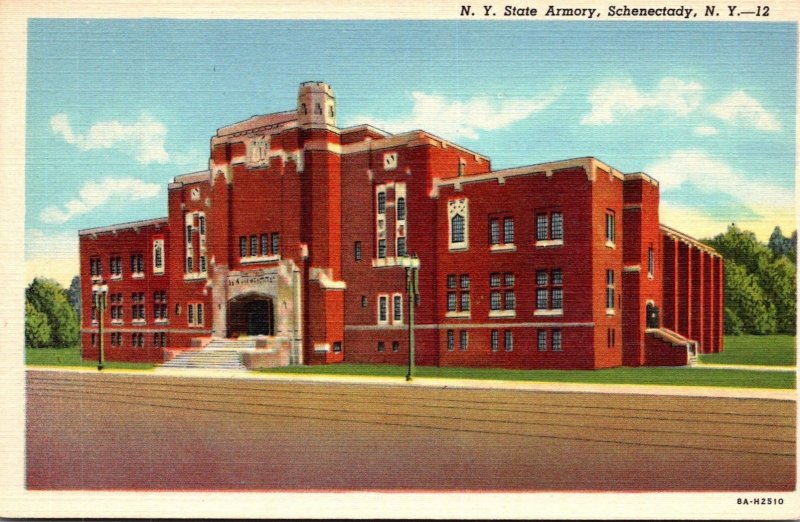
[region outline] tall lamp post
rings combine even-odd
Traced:
[[[103,333],[104,313],[106,306],[106,299],[108,291],[108,286],[101,281],[92,286],[94,303],[98,313],[99,339],[98,362],[98,371],[102,370],[104,366],[104,355],[103,351],[104,343]]]
[[[409,312],[408,327],[408,340],[409,348],[408,369],[406,377],[406,381],[411,381],[415,362],[414,345],[414,310],[419,289],[419,281],[418,277],[420,264],[416,254],[410,258],[406,258],[408,262],[406,269],[407,291]]]

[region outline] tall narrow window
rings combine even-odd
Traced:
[[[513,351],[513,334],[511,330],[505,330],[504,335],[504,348],[506,352],[510,352]]]
[[[551,239],[556,240],[563,240],[563,214],[559,212],[554,212],[551,216]]]
[[[551,272],[552,297],[551,306],[552,309],[560,310],[563,309],[563,275],[561,269],[556,269]]]
[[[186,243],[190,245],[192,244],[192,226],[193,225],[190,224],[186,225]]]
[[[379,297],[378,323],[384,323],[388,322],[388,297],[384,295],[380,296]]]
[[[200,259],[200,261],[199,268],[201,273],[205,273],[207,270],[206,261],[206,257],[205,255],[201,255],[199,259]]]
[[[450,351],[454,351],[454,331],[452,330],[447,330],[447,350]]]
[[[461,330],[460,333],[460,340],[459,347],[461,351],[467,351],[468,347],[468,332],[465,330]]]
[[[406,207],[405,198],[400,197],[397,201],[397,207],[396,211],[397,215],[397,221],[401,221],[405,220],[406,216]]]
[[[385,214],[386,202],[386,193],[384,192],[379,192],[378,195],[378,214]]]
[[[379,239],[378,242],[378,258],[385,258],[386,256],[386,240],[384,239]]]
[[[199,232],[201,235],[205,235],[206,231],[206,227],[205,216],[199,216],[198,220],[199,226]]]
[[[153,242],[153,271],[157,273],[163,273],[164,269],[163,258],[163,239],[158,239]]]
[[[272,255],[276,256],[280,254],[280,237],[278,232],[274,232],[271,234],[272,250]]]
[[[397,256],[400,257],[404,257],[407,255],[406,248],[406,238],[404,237],[399,237],[397,240]]]
[[[270,246],[268,234],[261,234],[261,256],[268,256],[269,254],[269,246]]]
[[[614,212],[609,210],[606,214],[606,242],[611,244],[615,244],[615,216]]]
[[[606,306],[608,310],[613,310],[615,307],[614,303],[615,301],[615,276],[613,270],[607,270]]]
[[[491,218],[489,224],[490,237],[489,239],[490,245],[496,245],[500,243],[500,238],[499,219],[495,218]]]
[[[396,323],[402,323],[402,313],[403,309],[402,302],[402,295],[396,293],[393,297],[393,321]]]
[[[542,351],[542,352],[547,350],[547,330],[538,330],[537,335],[537,347],[538,351]]]
[[[258,239],[256,235],[251,235],[250,238],[250,256],[258,256]]]
[[[244,258],[245,257],[247,256],[247,238],[244,236],[240,236],[239,240],[240,252],[240,257]]]
[[[513,217],[505,217],[504,220],[504,244],[510,244],[514,243],[514,221]]]
[[[537,214],[536,219],[536,237],[537,241],[543,241],[548,239],[548,215],[543,213],[541,214]]]
[[[552,330],[552,351],[559,352],[563,350],[562,343],[562,334],[561,330]]]
[[[197,315],[197,325],[199,326],[203,326],[203,304],[199,303],[198,302],[196,311]]]
[[[451,243],[463,243],[465,238],[464,233],[464,217],[460,215],[455,215],[451,220],[452,234]]]
[[[188,304],[187,307],[187,321],[189,325],[193,325],[194,323],[194,308],[193,304]]]
[[[498,330],[492,330],[491,333],[491,352],[495,352],[499,351],[499,334]]]
[[[536,281],[537,285],[536,296],[536,308],[539,310],[543,310],[548,309],[548,271],[540,270],[536,272]]]
[[[654,274],[655,270],[655,261],[654,252],[652,244],[648,247],[648,274],[651,278]]]
[[[362,252],[361,241],[356,241],[354,244],[354,255],[355,261],[361,261],[362,257]]]

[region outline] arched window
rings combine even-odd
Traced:
[[[451,243],[463,243],[465,239],[464,234],[464,227],[465,221],[463,216],[459,214],[456,215],[451,218]]]

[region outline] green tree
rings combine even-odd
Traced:
[[[58,347],[67,347],[76,345],[79,339],[79,325],[76,314],[69,302],[66,291],[56,282],[48,279],[35,278],[26,291],[26,298],[37,311],[45,315],[50,328],[52,343]]]
[[[758,274],[759,283],[769,301],[775,306],[777,331],[781,333],[794,333],[796,329],[796,267],[787,257],[781,256],[776,259]]]
[[[73,278],[67,292],[69,302],[75,312],[79,324],[81,320],[81,296],[80,277],[76,274]]]
[[[725,279],[724,290],[726,307],[741,320],[743,332],[763,335],[775,332],[777,324],[776,307],[767,297],[759,284],[758,280],[754,275],[747,272],[746,268],[732,261],[727,261],[725,267]]]
[[[25,329],[25,339],[26,347],[31,348],[42,348],[51,345],[51,332],[47,317],[45,314],[37,310],[30,302],[26,300]]]
[[[792,247],[792,243],[790,238],[784,236],[780,227],[781,226],[776,226],[771,234],[767,245],[770,250],[774,253],[776,257],[787,256],[789,255]]]

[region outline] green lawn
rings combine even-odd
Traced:
[[[591,371],[577,370],[514,370],[431,367],[416,367],[414,375],[420,377],[455,378],[517,381],[624,384],[641,384],[762,388],[793,389],[795,385],[795,374],[791,372],[769,372],[761,371],[696,368],[617,368]],[[401,378],[406,374],[407,369],[401,366],[345,364],[326,366],[299,366],[260,370],[264,372],[303,374],[385,376]]]
[[[723,352],[716,354],[708,354],[699,356],[700,362],[710,364],[766,365],[787,366],[794,366],[796,362],[796,337],[787,335],[769,335],[765,336],[744,335],[740,336],[724,336]]]
[[[96,367],[98,361],[94,360],[85,361],[81,359],[80,347],[72,347],[70,348],[56,348],[26,349],[26,364],[31,365],[60,366],[71,366]],[[109,368],[130,369],[144,369],[153,368],[154,364],[148,363],[106,362],[103,367]]]

